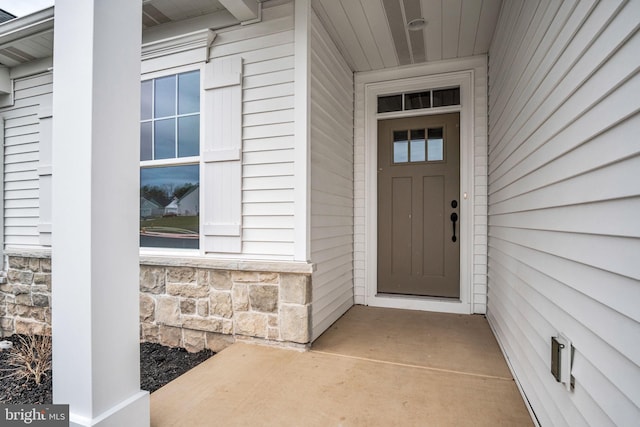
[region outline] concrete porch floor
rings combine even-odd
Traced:
[[[151,395],[151,427],[186,426],[508,426],[529,426],[533,424],[485,317],[354,306],[313,344],[311,351],[305,352],[250,344],[236,343]]]

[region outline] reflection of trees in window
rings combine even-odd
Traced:
[[[190,183],[177,187],[173,192],[174,197],[180,199],[185,195],[198,186]]]
[[[150,186],[146,185],[141,188],[141,197],[142,197],[150,201],[153,201],[157,203],[162,206],[166,206],[171,200],[166,190],[160,187],[156,186]]]
[[[158,186],[143,185],[141,188],[141,197],[157,203],[162,206],[166,206],[175,198],[180,199],[198,186],[197,184],[188,183],[183,185],[177,186],[170,185]]]

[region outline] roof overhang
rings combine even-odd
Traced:
[[[235,25],[252,23],[261,20],[262,0],[145,0],[142,2],[143,14],[143,56],[150,51],[162,48],[162,41],[170,41],[179,37],[184,43],[193,43],[194,33],[205,34],[204,43],[210,45],[212,41],[212,30],[229,27]],[[48,69],[53,54],[54,7],[54,6],[0,24],[0,95],[10,90],[10,78],[15,78],[14,68],[33,69],[32,64],[39,64],[38,69],[42,69],[42,63]],[[43,60],[48,57],[48,62]]]
[[[50,7],[40,11],[2,23],[0,26],[0,64],[5,67],[11,68],[24,63],[52,56],[53,46],[54,7]]]

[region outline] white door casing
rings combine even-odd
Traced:
[[[478,98],[475,86],[477,69],[487,63],[485,57],[425,66],[377,73],[367,73],[356,77],[356,82],[364,80],[359,94],[362,98],[364,164],[356,166],[356,174],[364,172],[363,239],[356,232],[355,241],[363,240],[363,254],[356,251],[356,263],[362,262],[364,266],[364,291],[359,295],[358,280],[356,276],[356,302],[374,306],[457,313],[484,313],[486,306],[486,234],[486,200],[486,133],[477,138],[476,131],[479,115],[484,116],[478,121],[486,124],[486,109],[475,112]],[[460,300],[454,300],[408,296],[377,295],[377,121],[383,118],[409,117],[428,114],[439,114],[460,111],[460,142],[461,146],[460,173]],[[377,114],[377,96],[449,87],[460,86],[460,106],[455,106]],[[479,143],[484,145],[485,149],[475,153]],[[358,143],[358,133],[356,129],[356,151]],[[397,78],[390,78],[388,74],[396,74]],[[422,72],[431,68],[433,73]],[[486,88],[482,88],[482,93],[486,95]],[[447,68],[456,70],[447,73]],[[482,190],[477,195],[476,187]]]

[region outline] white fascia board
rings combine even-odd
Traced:
[[[8,21],[0,25],[0,45],[4,45],[39,33],[52,30],[54,25],[54,8],[53,6],[46,9]]]
[[[222,5],[241,22],[243,21],[256,20],[259,16],[259,3],[255,0],[219,0]]]

